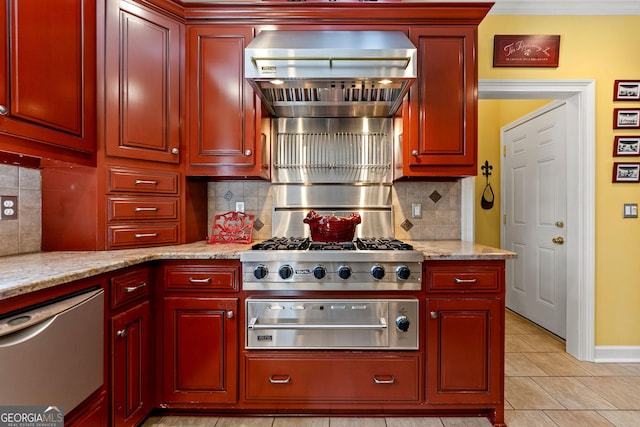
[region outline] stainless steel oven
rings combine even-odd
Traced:
[[[418,299],[277,299],[247,298],[246,303],[246,337],[245,348],[250,349],[367,349],[413,350],[418,349]]]

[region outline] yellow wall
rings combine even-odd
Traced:
[[[640,107],[640,102],[613,102],[613,85],[615,79],[640,79],[640,55],[637,48],[640,44],[640,16],[524,16],[488,15],[479,27],[479,79],[592,79],[596,81],[596,165],[595,169],[596,189],[596,237],[595,283],[596,287],[595,340],[597,346],[640,346],[640,219],[622,219],[622,203],[640,203],[640,183],[611,183],[613,162],[619,159],[612,156],[614,135],[640,135],[640,131],[612,129],[613,107]],[[492,68],[494,34],[557,34],[561,36],[559,68]],[[479,163],[483,164],[486,158],[495,159],[494,172],[499,161],[495,156],[500,140],[484,129],[485,123],[500,122],[500,105],[482,101],[479,113],[480,120]],[[486,217],[476,209],[477,240],[495,239],[495,232],[489,236],[486,227],[495,226],[495,219]],[[499,183],[499,174],[492,175],[492,185]],[[484,177],[478,174],[477,185],[483,185]],[[640,162],[640,158],[628,158],[623,160]],[[478,198],[481,190],[476,189]]]

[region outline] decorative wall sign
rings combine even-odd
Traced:
[[[558,67],[559,57],[560,35],[494,35],[494,48],[493,67]]]
[[[640,163],[623,163],[615,162],[613,168],[613,182],[640,182]]]
[[[640,156],[640,136],[615,136],[614,142],[613,155],[614,157],[629,156]]]
[[[614,129],[640,129],[640,109],[624,108],[615,108],[613,120],[614,120]]]
[[[615,80],[614,87],[614,94],[613,101],[640,101],[640,80]]]

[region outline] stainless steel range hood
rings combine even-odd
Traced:
[[[262,31],[245,49],[245,76],[259,93],[266,107],[272,115],[280,117],[390,117],[396,112],[416,75],[416,48],[402,31]]]

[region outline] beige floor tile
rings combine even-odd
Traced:
[[[558,427],[542,410],[509,410],[505,412],[505,423],[510,427]]]
[[[330,417],[330,427],[385,427],[386,423],[384,418],[358,417]]]
[[[419,417],[386,417],[386,427],[444,427],[439,417],[425,417],[427,418]]]
[[[588,372],[590,376],[630,376],[634,373],[626,369],[622,365],[615,363],[599,363],[579,361],[575,360],[575,363],[579,365],[583,369]]]
[[[217,425],[218,417],[198,416],[163,416],[161,417],[152,417],[144,423],[144,427],[151,427],[149,426],[158,427],[213,427]],[[161,418],[156,422],[151,424],[152,418]]]
[[[620,366],[629,371],[634,375],[639,376],[640,376],[640,363],[621,363]]]
[[[491,427],[492,425],[487,418],[455,417],[445,417],[441,418],[444,427]]]
[[[272,427],[329,427],[330,421],[328,417],[277,417],[274,421]]]
[[[596,412],[594,411],[544,411],[559,427],[615,427],[608,420]]]
[[[528,335],[526,338],[528,344],[535,348],[535,352],[557,352],[564,353],[566,347],[565,343],[555,338],[548,334],[538,333],[539,334]]]
[[[608,420],[617,427],[636,427],[640,426],[640,411],[598,411],[600,415],[601,415]]]
[[[563,406],[529,377],[505,377],[505,398],[514,409],[565,409]]]
[[[274,422],[274,417],[220,417],[214,427],[271,427]]]
[[[623,410],[640,410],[640,389],[632,384],[623,381],[628,377],[582,377],[577,379],[588,387],[594,390],[617,408]]]
[[[536,348],[527,343],[527,339],[528,335],[505,335],[505,353],[522,352],[535,352]]]
[[[549,376],[587,376],[588,372],[583,369],[573,361],[576,360],[572,358],[565,353],[526,353],[524,355]]]
[[[536,334],[540,333],[540,329],[533,324],[518,320],[510,320],[506,317],[505,323],[506,327],[505,330],[505,334],[525,335],[529,335]]]
[[[538,367],[536,364],[529,359],[522,353],[505,353],[505,376],[547,376],[546,372]]]
[[[563,405],[567,409],[581,410],[616,409],[611,403],[607,401],[594,391],[589,388],[575,378],[569,377],[534,377],[533,380],[543,389]]]

